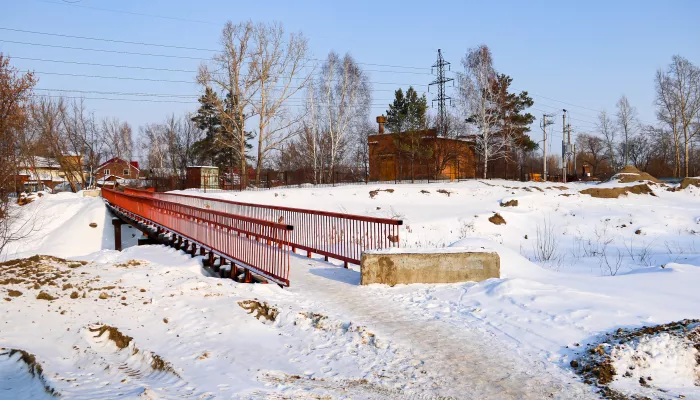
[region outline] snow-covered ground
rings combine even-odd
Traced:
[[[500,253],[502,278],[478,283],[435,285],[359,286],[358,268],[346,270],[318,259],[292,257],[291,287],[283,290],[275,285],[246,285],[207,276],[197,260],[163,246],[130,247],[120,254],[112,250],[111,225],[100,200],[65,194],[46,196],[28,205],[47,217],[35,236],[8,249],[9,259],[44,254],[89,262],[78,267],[52,262],[63,273],[59,286],[0,285],[0,291],[19,290],[23,295],[1,302],[0,347],[28,351],[42,364],[46,383],[67,398],[162,397],[293,398],[433,398],[438,395],[468,398],[596,398],[590,387],[583,385],[568,365],[587,344],[620,327],[631,328],[700,316],[700,196],[697,187],[672,193],[659,186],[652,187],[656,196],[634,195],[604,200],[577,193],[588,184],[540,184],[505,181],[468,182],[418,185],[377,185],[292,189],[239,193],[206,193],[213,197],[404,219],[400,244],[405,247],[483,247]],[[36,398],[42,391],[41,381],[24,372],[19,356],[0,353],[0,398]],[[700,398],[691,370],[682,376],[661,374],[649,384],[672,391],[658,396]],[[643,348],[668,350],[657,361],[687,372],[688,354],[672,354],[678,343],[640,343]],[[274,322],[256,319],[237,303],[255,299],[280,311]],[[105,324],[134,339],[125,350],[91,331]],[[170,364],[170,369],[152,369],[155,354]],[[61,290],[66,283],[82,288],[77,299],[69,298],[74,289]],[[507,221],[495,226],[487,219],[497,212]],[[59,298],[52,301],[34,299],[43,290]],[[636,349],[622,349],[618,358],[623,364]],[[370,190],[394,188],[370,198]],[[516,199],[518,206],[499,206]],[[620,390],[634,390],[627,381]]]

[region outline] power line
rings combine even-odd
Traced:
[[[114,39],[99,38],[55,33],[42,32],[10,28],[4,27],[0,27],[0,30],[33,34],[66,38],[86,40],[107,42],[125,44],[168,48],[186,50],[216,52],[217,50],[201,48],[189,47],[173,45],[129,41]]]
[[[115,98],[93,97],[87,97],[65,96],[43,95],[33,94],[32,97],[57,98],[71,99],[92,100],[100,100],[117,101],[140,102],[163,103],[173,103],[190,104],[194,104],[197,102],[185,101],[159,100],[145,99],[121,99]]]
[[[73,2],[59,2],[47,0],[34,0],[36,1],[50,4],[71,6],[86,9],[108,12],[112,12],[130,15],[162,19],[177,21],[182,22],[190,22],[202,24],[218,25],[219,24],[209,21],[203,21],[191,19],[176,17],[165,16],[153,14],[140,13],[121,10],[101,8],[97,7],[77,4]]]
[[[140,81],[166,82],[175,83],[197,83],[193,81],[175,80],[157,79],[111,76],[79,74],[50,72],[44,72],[24,70],[21,72],[32,72],[38,74],[43,74],[65,76],[84,77],[106,79],[131,80]],[[126,66],[118,65],[108,65],[87,63],[67,61],[57,60],[39,60],[37,61],[42,61],[62,63],[67,63],[71,64],[76,63],[82,65],[101,66],[125,68],[154,69],[147,67]],[[386,85],[423,87],[427,87],[427,84],[409,83],[385,82],[370,81],[370,83],[378,85]],[[15,57],[12,58],[28,60],[37,60],[35,59],[29,58]],[[193,72],[195,71],[177,70],[169,70],[176,72]],[[381,91],[395,91],[392,89],[381,89]],[[294,78],[293,79],[301,80],[305,78]],[[374,91],[380,91],[380,89],[371,89]]]
[[[12,28],[0,27],[0,30],[33,34],[84,40],[99,41],[124,44],[168,48],[184,50],[205,51],[215,53],[221,51],[215,49],[188,47],[172,45],[141,42],[126,41],[122,40],[71,35],[45,32],[34,31]],[[425,67],[406,66],[386,64],[358,62],[356,64],[392,68],[412,69],[416,70],[427,71]],[[312,61],[325,62],[325,59],[311,58],[306,58],[307,61]],[[74,48],[80,50],[102,51],[106,52],[108,50],[96,49],[90,49]],[[39,46],[51,46],[53,45],[37,44]],[[156,56],[153,54],[144,54],[141,55],[151,55]],[[427,72],[423,73],[427,75],[431,75]],[[388,72],[399,72],[397,71],[385,71]],[[30,42],[25,44],[33,45]]]
[[[173,94],[157,93],[122,92],[93,91],[66,89],[60,89],[38,88],[36,90],[48,92],[62,92],[73,93],[96,94],[102,95],[125,96],[148,97],[163,97],[188,98],[196,99],[200,96],[194,95]],[[284,103],[292,103],[292,105],[300,105],[305,103],[302,99],[287,99]],[[386,101],[387,103],[374,103],[370,106],[377,107],[386,107],[390,100],[382,99],[375,99],[375,101]],[[41,95],[35,94],[35,96],[52,97],[61,98],[59,97],[70,98],[85,98],[83,97],[47,95]],[[126,101],[130,100],[135,101],[140,101],[143,99],[130,99],[114,99],[117,100],[122,100]],[[181,102],[184,103],[193,104],[198,102],[196,100],[195,101]],[[250,99],[254,102],[260,99]],[[109,100],[106,98],[100,98],[98,99]]]
[[[157,79],[144,78],[126,77],[114,76],[92,75],[79,74],[67,73],[49,72],[43,71],[35,71],[23,70],[22,73],[31,73],[47,75],[68,76],[74,77],[89,78],[110,79],[123,80],[144,81],[155,82],[178,83],[186,83],[190,84],[197,83],[196,81],[175,80]]]
[[[145,56],[158,57],[183,59],[200,60],[205,60],[200,57],[196,57],[173,55],[160,54],[146,53],[112,50],[88,48],[74,47],[70,46],[54,45],[26,42],[8,40],[0,39],[0,42],[33,46],[55,48],[75,50],[109,53]]]
[[[34,58],[13,56],[12,58],[17,59],[34,61],[45,62],[59,63],[68,64],[83,65],[103,67],[123,68],[130,69],[150,70],[170,72],[179,72],[194,73],[199,72],[194,70],[183,70],[163,68],[148,67],[136,66],[132,66],[109,64],[105,64],[82,62],[75,61],[55,60],[40,59]]]

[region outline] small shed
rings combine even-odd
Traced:
[[[219,171],[218,167],[212,166],[188,166],[186,173],[186,189],[203,189],[207,190],[215,189],[219,189]]]

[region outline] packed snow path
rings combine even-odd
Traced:
[[[293,256],[291,272],[292,285],[288,290],[302,294],[306,298],[313,299],[315,310],[342,313],[342,317],[352,320],[356,324],[365,326],[377,335],[409,349],[425,362],[425,369],[441,379],[434,389],[425,391],[430,394],[465,399],[577,399],[598,398],[586,387],[557,367],[540,360],[531,359],[527,354],[516,354],[497,339],[482,333],[472,326],[455,324],[411,311],[389,300],[372,298],[367,287],[359,286],[359,272],[341,268],[299,256]]]

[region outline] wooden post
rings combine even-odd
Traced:
[[[123,221],[122,221],[118,218],[112,218],[112,223],[114,227],[114,236],[115,250],[120,251],[122,251],[121,228],[122,224],[123,226]]]

